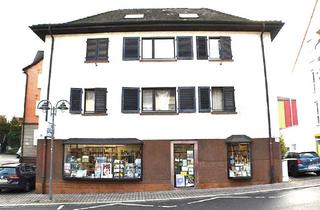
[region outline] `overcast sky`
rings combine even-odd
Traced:
[[[25,82],[25,76],[22,72],[22,69],[33,61],[37,51],[43,49],[43,42],[28,27],[32,25],[47,23],[61,23],[81,18],[116,9],[129,8],[199,8],[204,7],[239,16],[255,20],[280,20],[286,23],[274,41],[273,46],[281,59],[279,59],[279,69],[286,71],[292,67],[312,10],[315,0],[162,0],[158,1],[146,0],[80,0],[30,0],[26,1],[20,0],[5,0],[0,2],[0,21],[1,25],[0,40],[0,57],[1,61],[0,70],[0,115],[6,115],[9,119],[13,116],[22,117],[23,113]]]

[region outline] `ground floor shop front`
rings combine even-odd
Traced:
[[[174,140],[151,140],[125,139],[81,139],[77,138],[64,140],[54,140],[53,167],[53,182],[52,187],[53,193],[84,193],[117,192],[158,191],[179,188],[201,188],[224,187],[270,183],[272,174],[274,182],[280,182],[282,178],[281,173],[281,159],[279,149],[279,143],[272,140],[272,145],[268,139],[252,138],[242,135],[238,135],[223,139]],[[47,193],[49,185],[50,163],[50,140],[38,140],[36,192],[41,193]],[[272,149],[268,150],[271,145]]]

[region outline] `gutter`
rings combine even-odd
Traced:
[[[21,131],[21,137],[20,141],[21,153],[19,162],[21,162],[22,159],[23,161],[24,142],[24,137],[25,125],[26,109],[27,92],[28,82],[28,77],[29,77],[26,71],[24,69],[23,72],[26,76],[25,93],[24,102],[24,106],[23,119]]]
[[[271,184],[275,182],[274,171],[273,149],[273,143],[271,135],[271,127],[270,112],[269,93],[268,87],[267,72],[266,64],[265,53],[263,37],[265,30],[265,25],[266,24],[262,23],[262,30],[260,36],[261,46],[263,62],[264,74],[265,85],[266,97],[267,114],[268,122],[268,133],[269,151],[269,156],[270,160],[269,164],[270,170],[270,182]]]
[[[42,161],[41,166],[42,164],[41,179],[41,193],[44,194],[45,194],[46,184],[46,171],[47,153],[47,139],[45,136],[45,141],[43,142],[42,149]],[[50,36],[51,36],[51,50],[50,54],[49,71],[48,81],[47,92],[47,98],[45,99],[49,100],[50,92],[51,80],[52,68],[52,64],[54,48],[54,37],[52,34],[51,26],[48,27],[48,28]],[[45,121],[49,120],[48,119],[48,111],[46,111]]]

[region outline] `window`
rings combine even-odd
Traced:
[[[219,37],[209,37],[209,39],[206,37],[202,36],[198,36],[196,39],[197,47],[197,59],[201,60],[205,59],[218,60],[232,60],[231,41],[230,37],[223,37],[225,36]]]
[[[319,125],[320,125],[320,116],[319,105],[317,101],[313,102],[315,103],[316,115],[316,124]]]
[[[291,99],[281,98],[279,99],[278,100],[278,104],[279,120],[279,124],[280,128],[285,128],[293,126],[298,124],[297,108],[296,101],[295,99]]]
[[[138,107],[140,106],[139,102],[140,98],[139,93],[140,93],[139,88],[132,88],[124,87],[122,90],[122,112],[125,113],[139,113],[140,108]]]
[[[99,62],[108,61],[108,38],[102,38],[98,39],[87,39],[87,43],[86,60],[88,62]]]
[[[106,89],[104,88],[96,88],[94,89],[86,89],[85,92],[85,113],[106,113]]]
[[[144,14],[127,14],[127,16],[126,14],[124,18],[127,19],[143,19],[144,18]]]
[[[100,179],[123,180],[142,180],[142,144],[128,144],[124,145],[108,144],[64,144],[64,154],[63,177],[66,179]]]
[[[251,162],[251,158],[250,143],[228,143],[227,145],[228,161],[228,177],[231,178],[250,178],[252,177]]]
[[[179,13],[179,18],[187,18],[187,19],[191,18],[192,19],[199,18],[199,15],[195,13]]]
[[[176,110],[176,89],[174,88],[146,88],[142,89],[142,111],[145,112],[175,112]]]
[[[196,108],[195,91],[195,87],[179,87],[178,90],[179,108],[179,112],[195,112]]]
[[[139,48],[140,42],[140,41],[139,37],[124,37],[123,42],[123,60],[139,60],[140,55],[139,50],[140,52],[140,46]]]
[[[95,88],[93,89],[85,89],[84,106],[84,112],[87,113],[106,113],[106,95],[107,91],[106,88]],[[71,88],[70,97],[70,113],[75,114],[81,114],[82,110],[82,96],[83,90],[80,88]]]
[[[192,60],[193,58],[193,41],[192,37],[177,37],[177,59]]]
[[[142,38],[142,59],[175,59],[175,51],[174,38],[170,37],[163,37],[161,38]]]
[[[212,111],[217,112],[235,112],[235,107],[234,92],[234,88],[232,87],[212,87]]]

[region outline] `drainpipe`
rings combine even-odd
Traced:
[[[47,152],[47,137],[45,137],[45,140],[43,144],[42,145],[42,171],[41,180],[42,184],[41,191],[42,189],[42,194],[45,194],[46,190],[46,170]],[[49,71],[48,81],[47,92],[47,100],[49,100],[50,92],[51,77],[52,67],[52,62],[54,47],[54,37],[52,33],[51,26],[48,27],[48,28],[50,36],[51,36],[51,50],[50,54]],[[48,111],[46,111],[45,121],[49,120],[48,119]]]
[[[270,114],[269,95],[268,85],[267,74],[266,63],[265,54],[263,37],[265,29],[265,25],[266,24],[262,23],[262,30],[260,36],[261,46],[263,62],[264,74],[265,85],[266,97],[267,114],[268,122],[268,137],[269,145],[270,171],[270,182],[271,184],[275,182],[274,173],[274,169],[273,150],[273,142],[271,136],[271,125]]]
[[[26,76],[25,93],[24,102],[24,106],[23,119],[21,131],[21,137],[20,141],[21,153],[19,162],[23,162],[23,158],[24,156],[23,152],[24,144],[24,137],[25,125],[26,109],[27,92],[28,82],[28,75],[26,71],[24,69],[23,72]]]

